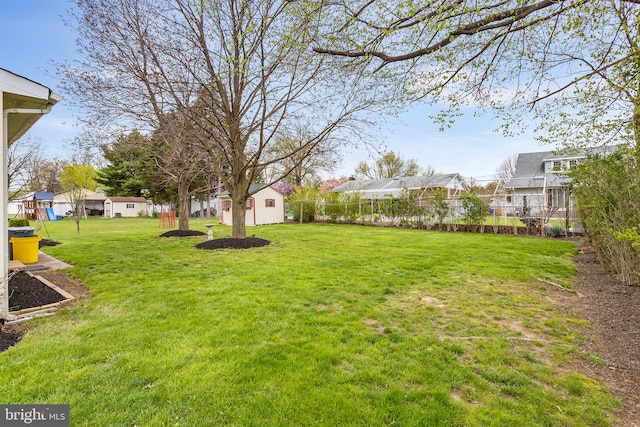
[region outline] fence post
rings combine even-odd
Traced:
[[[304,223],[303,222],[303,202],[301,199],[300,204],[300,224]]]

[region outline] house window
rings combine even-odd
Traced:
[[[132,209],[134,208],[134,204],[132,203],[127,203],[126,206],[127,209]]]
[[[222,206],[223,204],[223,210],[226,211],[230,211],[231,209],[231,200],[224,200]]]
[[[275,207],[275,199],[265,199],[265,207]]]
[[[547,189],[547,207],[550,209],[560,208],[560,209],[564,208],[565,204],[565,189],[561,188],[559,189]]]
[[[253,208],[254,204],[254,199],[248,199],[246,202],[246,210],[251,210]]]
[[[562,167],[562,162],[560,161],[554,161],[553,164],[553,171],[560,171]]]
[[[575,160],[570,160],[569,162],[569,166],[570,168],[576,166],[577,164],[577,160],[573,159]]]

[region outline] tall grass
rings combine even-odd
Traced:
[[[62,243],[45,251],[75,266],[68,274],[84,280],[93,297],[50,318],[35,321],[24,341],[0,356],[0,402],[5,403],[69,403],[72,425],[206,426],[343,425],[559,425],[610,425],[617,403],[598,382],[571,369],[570,359],[581,356],[576,346],[584,339],[575,325],[584,321],[557,309],[550,295],[561,290],[546,288],[534,278],[544,278],[571,287],[574,281],[573,246],[567,242],[511,236],[446,233],[319,224],[263,226],[248,231],[271,241],[271,246],[247,250],[202,251],[193,247],[207,237],[158,238],[163,231],[153,219],[119,219],[84,220],[78,236],[71,220],[48,223],[37,233]],[[213,227],[216,237],[230,236],[229,228]],[[205,220],[195,220],[191,228],[206,231]]]

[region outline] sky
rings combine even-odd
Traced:
[[[554,147],[542,146],[530,134],[514,137],[506,137],[493,131],[501,125],[489,113],[475,118],[473,109],[467,109],[451,128],[441,133],[438,125],[431,122],[428,116],[437,114],[437,108],[424,104],[415,104],[397,118],[389,118],[386,125],[376,132],[377,143],[405,159],[415,159],[423,169],[430,165],[437,173],[456,173],[482,181],[492,179],[496,170],[505,158],[518,153],[550,150]],[[56,74],[56,64],[77,58],[74,30],[64,25],[63,18],[72,4],[65,0],[0,0],[0,39],[3,45],[0,56],[0,67],[46,86],[64,97],[64,93],[60,89],[60,79]],[[79,131],[74,127],[75,113],[64,98],[49,113],[38,121],[29,133],[42,141],[45,153],[53,157],[70,158],[72,149],[70,142]],[[357,164],[362,160],[372,163],[372,154],[365,149],[345,149],[342,162],[333,172],[322,174],[326,178],[352,175]]]

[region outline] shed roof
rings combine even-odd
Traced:
[[[256,193],[265,188],[270,188],[280,194],[284,195],[282,192],[275,188],[271,185],[267,185],[263,183],[257,183],[255,184],[251,184],[249,188],[249,192],[250,196]],[[225,191],[220,192],[219,197],[230,197],[230,195],[229,191],[225,190]]]
[[[106,198],[106,200],[110,200],[112,202],[133,203],[146,203],[147,201],[148,200],[143,197],[136,197],[116,196],[110,196]]]

